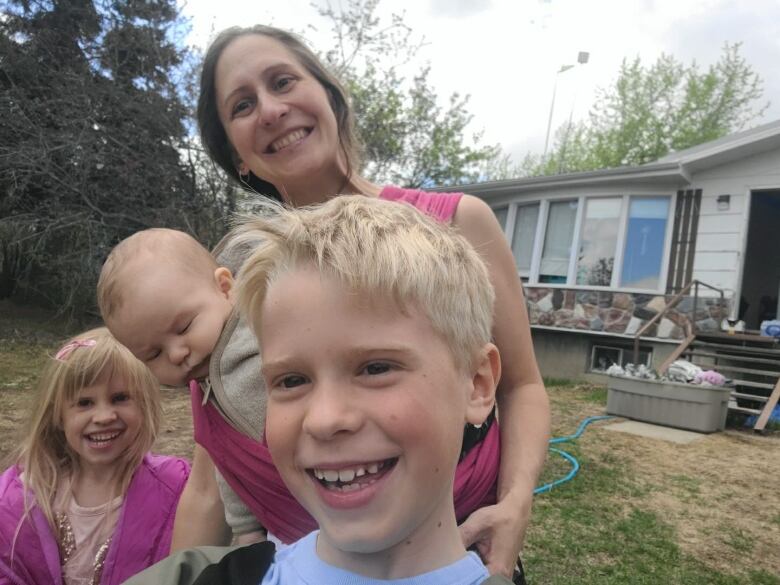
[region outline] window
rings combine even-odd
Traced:
[[[586,200],[584,219],[582,224],[580,245],[578,259],[576,283],[582,285],[611,286],[617,242],[622,199],[613,197],[611,198],[590,198]]]
[[[522,280],[531,284],[548,284],[579,287],[613,287],[638,291],[659,292],[664,280],[663,271],[669,243],[671,195],[606,195],[561,199],[554,198],[505,204],[493,210],[503,228],[513,254],[518,273]]]
[[[513,230],[512,243],[512,251],[518,271],[521,276],[528,276],[530,272],[534,248],[540,205],[536,204],[521,206],[517,207]]]
[[[502,229],[506,230],[506,226],[508,215],[508,210],[509,210],[508,206],[504,206],[499,208],[493,209],[493,211],[499,224],[501,225]]]
[[[539,282],[566,284],[571,251],[571,247],[576,219],[578,204],[577,200],[550,202],[539,274]]]
[[[624,367],[628,364],[633,362],[633,347],[621,345],[603,345],[593,344],[591,354],[590,371],[597,372],[605,372],[608,368],[614,364]],[[648,367],[652,367],[652,360],[653,352],[651,347],[640,347],[638,364],[643,364]]]
[[[665,241],[666,228],[670,201],[668,197],[632,197],[630,204],[620,285],[627,288],[654,290],[659,288]]]

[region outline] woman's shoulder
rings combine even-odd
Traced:
[[[429,215],[441,221],[451,221],[459,207],[463,194],[458,192],[435,192],[413,189],[409,189],[392,186],[384,186],[378,196],[385,200],[406,202]]]

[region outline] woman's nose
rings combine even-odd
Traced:
[[[286,116],[289,111],[289,105],[277,96],[271,95],[264,95],[260,104],[260,112],[259,121],[264,126],[272,126],[277,123],[280,119]]]

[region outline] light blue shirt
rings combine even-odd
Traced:
[[[260,585],[478,585],[488,578],[489,574],[483,563],[475,553],[469,552],[463,558],[448,566],[414,577],[392,580],[379,580],[359,575],[330,565],[321,560],[316,553],[316,541],[318,532],[316,530],[278,553],[263,579]]]

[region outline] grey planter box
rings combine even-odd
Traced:
[[[617,377],[610,377],[608,388],[607,413],[624,417],[667,426],[707,433],[724,429],[732,387],[699,386],[680,383]]]

